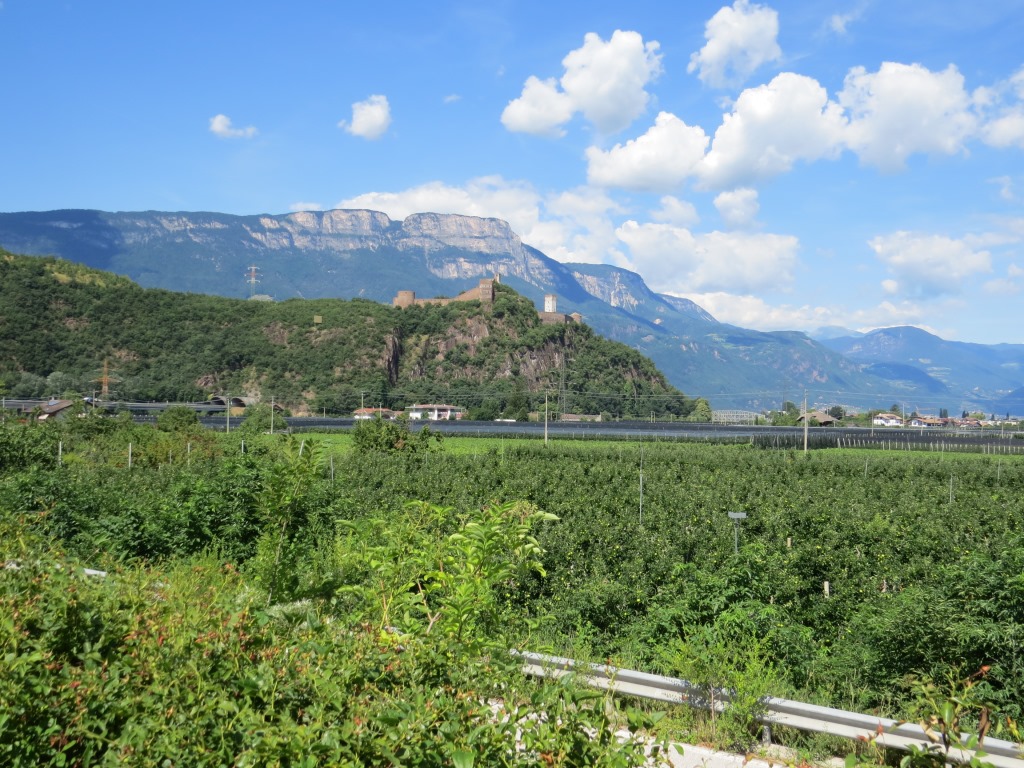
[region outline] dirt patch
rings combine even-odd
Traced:
[[[280,322],[275,322],[270,325],[266,326],[262,329],[263,333],[271,343],[280,346],[288,346],[288,340],[290,329]]]

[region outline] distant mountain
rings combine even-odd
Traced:
[[[989,410],[992,414],[1003,416],[1007,414],[1013,414],[1015,415],[1024,414],[1024,387],[1021,387],[998,399],[990,405]]]
[[[667,316],[677,312],[690,317],[702,324],[717,324],[717,320],[709,313],[690,300],[652,292],[639,274],[610,265],[566,263],[565,267],[569,269],[575,279],[588,293],[612,306],[646,318],[658,324]]]
[[[64,211],[0,214],[0,246],[17,253],[53,255],[127,276],[144,286],[236,297],[257,293],[277,298],[364,298],[388,304],[399,290],[414,290],[420,297],[454,295],[495,274],[540,307],[546,294],[557,294],[558,311],[582,313],[587,323],[603,336],[627,344],[652,359],[675,386],[690,395],[709,397],[714,407],[774,408],[808,390],[812,400],[865,407],[888,405],[895,393],[934,394],[930,382],[891,377],[892,371],[872,372],[871,363],[893,361],[852,359],[832,342],[827,346],[797,332],[763,333],[721,323],[693,302],[652,292],[637,273],[608,265],[562,264],[523,243],[504,220],[420,212],[398,222],[375,210],[341,210],[273,215],[237,216],[215,213]],[[993,393],[1010,390],[983,384],[979,390]],[[251,267],[256,267],[256,282],[246,282]]]
[[[851,359],[866,365],[871,373],[908,387],[935,393],[945,393],[969,406],[977,406],[987,411],[1008,399],[1012,392],[1024,386],[1024,345],[985,345],[944,340],[916,327],[902,326],[880,329],[854,337],[841,337],[824,340],[825,345]],[[1011,409],[1019,413],[1023,409]]]
[[[839,326],[822,326],[808,333],[810,337],[818,341],[823,341],[837,338],[850,337],[859,337],[864,335],[863,333]]]

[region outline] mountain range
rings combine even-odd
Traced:
[[[628,344],[650,358],[675,386],[692,396],[707,397],[715,408],[776,408],[807,395],[814,404],[885,408],[902,401],[925,413],[944,408],[1024,413],[1024,345],[979,345],[945,341],[917,328],[888,328],[861,335],[834,328],[824,329],[814,338],[796,331],[762,332],[721,323],[693,301],[653,292],[639,274],[610,265],[561,263],[524,243],[504,220],[419,212],[396,222],[383,213],[366,210],[339,210],[244,216],[202,212],[107,212],[92,210],[61,210],[44,212],[0,213],[0,247],[22,254],[51,255],[129,277],[144,287],[236,297],[364,298],[389,304],[399,290],[413,290],[419,297],[454,296],[493,274],[541,306],[546,295],[556,294],[558,312],[580,312],[586,323],[608,338]]]

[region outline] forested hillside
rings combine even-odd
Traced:
[[[618,416],[690,413],[694,404],[667,383],[651,362],[629,347],[602,339],[584,324],[542,325],[532,302],[500,284],[492,307],[473,302],[399,309],[366,300],[294,299],[282,302],[253,301],[142,288],[127,279],[62,260],[18,256],[0,251],[0,381],[8,396],[32,397],[94,392],[106,362],[113,380],[113,397],[144,400],[201,400],[216,392],[275,399],[298,413],[309,411],[345,414],[362,404],[401,407],[417,402],[451,401],[491,418],[510,413],[518,417],[543,402],[545,393],[570,412],[607,413]]]

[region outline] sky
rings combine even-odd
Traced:
[[[394,0],[386,4],[263,0],[0,0],[0,212],[64,209],[199,211],[251,214],[367,207],[399,219],[421,210],[503,218],[529,244],[561,262],[609,263],[638,272],[655,291],[693,299],[721,321],[759,330],[854,329],[913,324],[951,340],[1024,344],[1024,1],[802,0],[707,2],[568,0]]]

